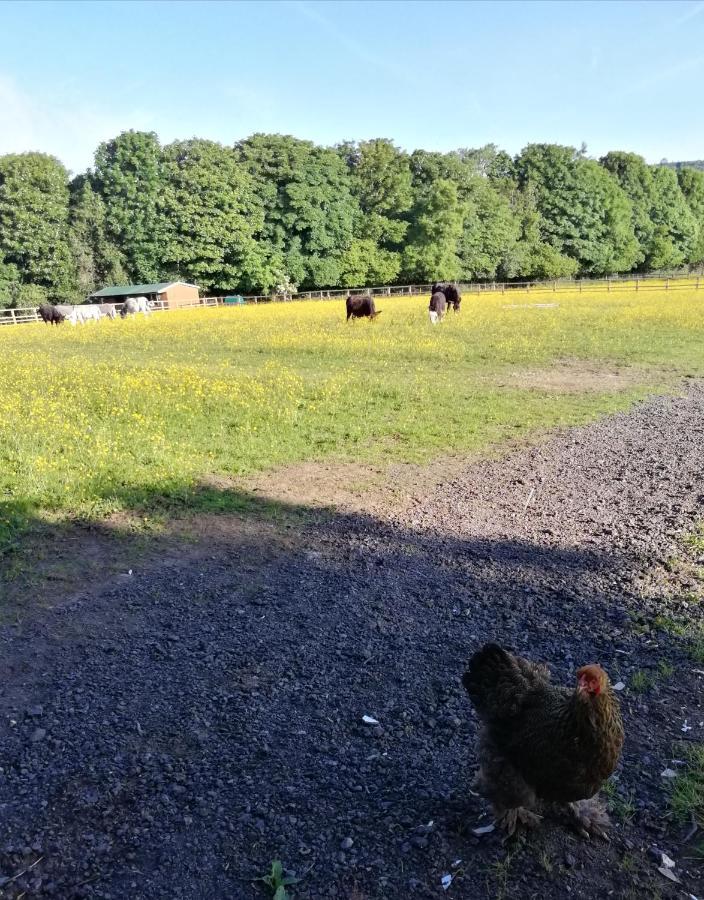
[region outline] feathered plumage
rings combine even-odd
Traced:
[[[593,797],[616,767],[623,743],[624,734],[619,708],[605,671],[596,665],[583,666],[577,673],[578,685],[573,689],[552,685],[548,668],[512,654],[495,644],[487,644],[473,656],[462,680],[483,724],[479,750],[480,770],[476,783],[481,792],[492,802],[497,818],[512,833],[518,819],[533,825],[531,811],[540,807],[541,801],[561,805],[586,830],[596,830],[596,819],[603,821],[603,815],[596,815],[596,808],[576,803]]]

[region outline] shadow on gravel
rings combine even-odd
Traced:
[[[650,887],[652,865],[642,856],[621,864],[629,846],[645,846],[666,831],[661,817],[667,800],[658,783],[640,793],[637,820],[616,826],[613,843],[596,849],[548,826],[528,847],[507,854],[496,835],[477,837],[470,830],[489,821],[484,803],[470,794],[476,725],[459,683],[464,664],[475,647],[492,638],[551,664],[557,678],[570,679],[578,664],[599,660],[617,680],[644,665],[642,645],[627,623],[637,598],[629,595],[625,573],[640,563],[624,555],[518,541],[465,541],[451,535],[397,528],[369,517],[274,503],[251,495],[209,490],[208,509],[239,509],[238,522],[213,520],[209,544],[184,565],[174,552],[162,567],[122,576],[89,598],[78,597],[0,630],[0,898],[243,898],[272,896],[251,881],[277,857],[304,878],[291,892],[298,898],[426,898],[442,896],[441,875],[455,873],[448,897],[564,897],[567,884],[575,897],[592,898]],[[623,766],[632,780],[646,748],[656,767],[671,745],[663,726],[668,711],[653,703],[644,713],[635,697],[624,703],[629,739]],[[47,553],[76,539],[60,527],[43,532]],[[680,652],[663,641],[648,665]]]
[[[33,608],[54,605],[61,596],[80,590],[103,586],[106,580],[132,567],[135,562],[147,564],[160,559],[175,560],[183,558],[184,552],[194,551],[203,539],[210,541],[210,532],[221,537],[232,528],[240,540],[248,526],[267,526],[293,525],[310,518],[309,511],[303,507],[293,507],[246,492],[201,485],[195,487],[173,486],[169,497],[146,486],[113,490],[105,497],[91,489],[87,492],[94,497],[95,518],[53,521],[50,515],[39,515],[24,501],[0,501],[0,622],[31,612]],[[104,508],[120,510],[108,516],[100,516]]]

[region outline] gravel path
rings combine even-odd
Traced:
[[[296,898],[567,897],[671,897],[701,892],[702,869],[682,842],[688,828],[667,819],[667,782],[660,776],[680,739],[704,740],[701,681],[683,640],[653,625],[655,615],[696,615],[694,596],[702,590],[679,536],[704,515],[704,384],[690,382],[683,397],[657,399],[588,427],[561,433],[540,446],[449,472],[441,487],[382,518],[340,514],[301,528],[285,551],[266,541],[236,541],[197,561],[123,578],[111,588],[0,630],[0,898],[40,897],[166,900],[271,897],[271,892],[253,882],[276,857],[303,879],[292,891]],[[459,680],[469,653],[490,638],[551,664],[555,677],[570,682],[577,665],[596,660],[628,685],[621,695],[628,739],[619,775],[611,844],[584,842],[552,824],[508,851],[495,833],[475,837],[471,829],[491,821],[482,799],[470,795],[476,724]],[[676,862],[680,887],[658,873],[655,847],[666,851]],[[639,694],[629,685],[639,669],[655,684]],[[440,886],[445,873],[456,875],[448,891]]]

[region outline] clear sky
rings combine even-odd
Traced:
[[[283,132],[330,145],[346,139],[389,137],[402,147],[444,150],[494,143],[514,154],[529,142],[586,143],[591,156],[615,149],[639,151],[649,161],[704,158],[704,40],[704,2],[408,2],[197,2],[121,2],[0,2],[0,153],[33,149],[54,153],[75,172],[90,165],[96,144],[128,128],[155,130],[163,141],[198,136],[231,143],[256,131]]]

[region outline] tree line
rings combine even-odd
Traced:
[[[634,153],[612,152],[597,161],[582,149],[550,144],[530,144],[514,158],[494,145],[445,153],[416,150],[408,154],[385,138],[326,147],[285,135],[256,134],[230,147],[199,138],[161,145],[155,133],[127,131],[97,147],[92,168],[74,178],[54,156],[33,152],[0,156],[0,305],[21,306],[48,300],[77,302],[102,285],[177,280],[195,282],[206,293],[268,293],[281,284],[296,285],[300,290],[441,280],[538,279],[672,269],[704,263],[704,172],[688,167],[651,166]]]

